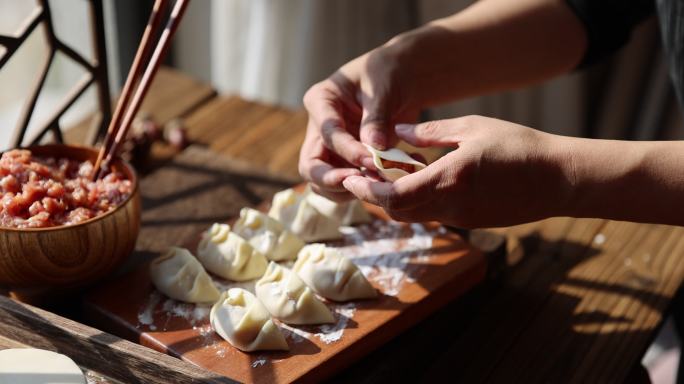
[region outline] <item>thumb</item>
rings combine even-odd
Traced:
[[[457,123],[457,119],[441,120],[431,121],[419,124],[396,124],[395,131],[399,137],[409,143],[417,147],[457,147],[462,137],[462,130]]]
[[[389,114],[384,111],[378,104],[374,103],[368,106],[364,105],[361,122],[359,136],[361,142],[370,145],[375,148],[381,150],[387,149],[390,144],[390,140],[389,136],[390,132]]]

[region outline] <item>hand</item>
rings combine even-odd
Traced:
[[[393,183],[380,182],[356,175],[347,177],[343,182],[344,187],[360,199],[382,207],[394,220],[410,222],[436,221],[464,228],[504,226],[527,222],[563,213],[570,198],[573,183],[570,162],[556,154],[564,152],[555,150],[563,145],[561,137],[545,133],[505,121],[477,116],[469,116],[450,120],[434,121],[416,125],[398,125],[395,132],[402,139],[418,147],[437,146],[455,149],[419,172],[402,177]]]
[[[310,183],[314,191],[336,201],[343,201],[354,197],[341,185],[344,179],[353,175],[360,175],[359,167],[375,169],[369,153],[361,143],[367,143],[379,149],[384,149],[396,142],[393,127],[398,122],[410,122],[415,120],[417,110],[406,95],[411,94],[407,89],[411,82],[404,72],[407,67],[402,67],[396,55],[396,48],[390,43],[356,59],[347,64],[329,78],[313,86],[304,96],[304,103],[309,115],[306,137],[300,152],[299,173]]]

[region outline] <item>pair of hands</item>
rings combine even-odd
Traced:
[[[557,214],[563,214],[563,207],[569,202],[572,184],[571,159],[558,156],[559,137],[508,122],[477,116],[471,116],[419,124],[401,124],[415,119],[421,101],[413,97],[410,68],[401,66],[399,57],[393,56],[392,47],[384,46],[349,63],[328,79],[312,87],[305,96],[304,102],[309,114],[306,137],[300,153],[299,169],[302,176],[311,183],[315,192],[337,201],[343,201],[354,197],[381,206],[395,220],[410,222],[434,220],[461,227],[503,226],[526,222]],[[424,169],[390,184],[362,174],[359,167],[375,170],[371,157],[362,142],[381,149],[394,146],[399,138],[417,147],[445,147],[453,150]]]

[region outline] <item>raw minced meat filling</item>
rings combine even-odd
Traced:
[[[89,160],[84,162],[63,158],[46,158],[34,156],[29,150],[12,150],[4,153],[0,159],[0,189],[2,196],[0,203],[0,226],[16,228],[36,228],[76,224],[109,211],[124,202],[132,192],[133,184],[120,173],[113,172],[95,182],[89,179],[93,166]]]

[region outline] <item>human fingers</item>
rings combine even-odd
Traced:
[[[390,141],[388,133],[390,125],[390,120],[388,112],[384,106],[382,100],[375,99],[373,100],[364,100],[359,135],[361,142],[369,145],[377,149],[384,150],[389,147]],[[366,99],[366,96],[362,96],[362,99]]]
[[[473,119],[468,117],[454,119],[430,121],[418,124],[396,124],[395,131],[400,138],[417,147],[458,147],[459,142],[463,140],[468,131],[472,129]]]
[[[428,200],[429,196],[425,195],[421,196],[413,186],[400,183],[401,179],[392,183],[381,181],[367,177],[354,175],[346,178],[343,182],[344,187],[359,199],[381,207],[388,211],[396,211],[405,210],[418,205],[422,202]],[[422,188],[423,191],[430,188]]]
[[[320,188],[320,187],[314,184],[310,184],[310,187],[313,192],[325,197],[330,200],[340,203],[348,201],[354,199],[355,197],[353,194],[345,190],[344,192],[334,192]]]
[[[436,219],[434,211],[429,206],[429,196],[417,196],[397,190],[393,183],[383,182],[379,182],[368,178],[357,176],[346,178],[343,184],[355,197],[359,199],[381,207],[394,220],[406,222],[415,222],[428,221]]]
[[[326,147],[337,154],[347,162],[356,166],[363,166],[371,169],[375,168],[370,155],[366,149],[349,131],[349,123],[345,120],[343,111],[341,111],[342,105],[346,105],[341,96],[321,85],[317,84],[308,91],[304,98],[304,103],[306,108],[309,113],[309,123],[318,132]]]

